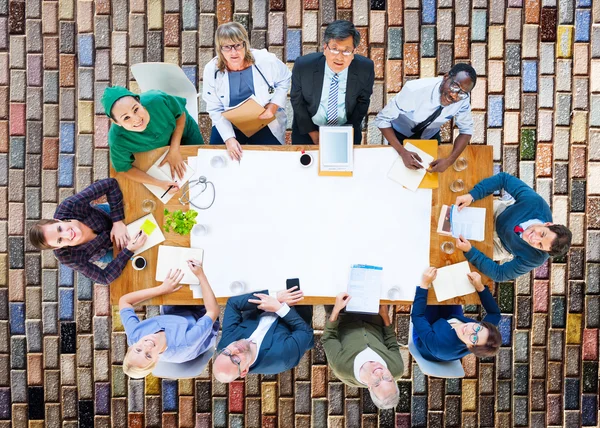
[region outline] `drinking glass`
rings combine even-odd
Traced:
[[[441,250],[445,253],[447,254],[451,254],[454,253],[455,249],[455,244],[450,241],[444,241],[441,246]]]
[[[230,285],[230,290],[233,295],[238,295],[242,294],[245,290],[245,285],[243,282],[239,281],[233,281]]]
[[[208,229],[205,225],[199,224],[195,224],[192,230],[192,233],[196,236],[203,236],[207,235],[208,231]]]
[[[466,169],[468,165],[467,159],[463,157],[459,157],[455,162],[453,166],[454,170],[458,172],[460,172]]]
[[[154,200],[150,199],[146,199],[142,201],[142,210],[147,213],[149,213],[155,210],[156,206],[156,204]]]
[[[226,166],[226,160],[224,156],[221,155],[217,155],[213,157],[210,162],[211,167],[216,168],[221,168],[225,166]]]
[[[464,190],[465,186],[463,180],[459,179],[457,179],[452,182],[450,186],[450,190],[453,192],[461,192]]]
[[[400,288],[397,286],[392,286],[388,291],[387,296],[389,300],[400,300],[401,294]]]

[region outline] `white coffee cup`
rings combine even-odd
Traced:
[[[133,268],[136,270],[142,270],[146,267],[147,263],[145,258],[141,256],[137,256],[132,259]]]

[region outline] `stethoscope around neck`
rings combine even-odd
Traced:
[[[256,64],[253,64],[252,67],[255,67],[258,72],[261,76],[263,80],[264,80],[268,87],[268,93],[272,95],[273,93],[274,95],[275,90],[274,86],[271,85],[262,72]],[[215,73],[215,80],[219,71],[220,70],[216,70]]]

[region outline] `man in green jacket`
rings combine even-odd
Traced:
[[[351,297],[346,293],[340,293],[336,298],[336,302],[330,317],[326,324],[322,340],[328,362],[336,376],[349,386],[368,388],[373,402],[379,409],[388,409],[395,408],[399,400],[399,391],[396,380],[400,378],[404,371],[403,362],[400,354],[395,332],[389,317],[387,304],[380,306],[379,315],[345,314],[340,315],[340,311],[345,308]]]

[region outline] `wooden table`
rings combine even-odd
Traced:
[[[462,251],[456,250],[451,256],[442,252],[440,246],[444,239],[437,234],[437,223],[441,206],[454,203],[456,195],[450,191],[449,186],[454,179],[461,178],[465,183],[465,192],[482,179],[492,175],[492,146],[472,146],[466,148],[463,155],[468,161],[468,168],[459,173],[450,168],[443,174],[439,174],[440,188],[433,190],[432,201],[430,258],[432,266],[439,267],[465,260]],[[148,262],[148,267],[138,272],[132,268],[131,263],[127,264],[121,276],[111,284],[111,304],[117,305],[120,297],[129,292],[159,285],[155,280],[155,268],[158,252],[158,245],[143,253]],[[111,168],[110,175],[118,181],[124,196],[125,214],[125,223],[127,224],[146,214],[141,207],[143,199],[151,199],[157,202],[157,208],[153,213],[159,225],[163,224],[164,215],[162,206],[151,193],[141,184],[133,182],[118,174]],[[155,305],[202,304],[202,299],[193,299],[190,287],[185,286],[175,293],[155,298],[146,303]],[[492,205],[492,197],[472,203],[475,206],[487,208],[486,221],[486,241],[473,244],[491,258],[493,248],[492,237],[493,226]],[[169,147],[165,147],[148,152],[136,153],[134,166],[146,171]],[[244,146],[244,150],[291,151],[314,150],[316,146],[287,146]],[[190,236],[181,236],[173,232],[169,233],[163,232],[166,239],[163,245],[190,247]],[[181,146],[181,152],[184,159],[197,155],[198,148],[209,149],[223,149],[223,146]],[[478,294],[474,294],[446,301],[444,304],[479,304]],[[334,304],[335,297],[305,297],[303,304]],[[177,193],[164,207],[171,211],[179,209],[187,210],[188,206],[181,205],[178,200],[181,193]],[[445,157],[450,153],[452,146],[439,146],[438,157]],[[381,300],[383,304],[413,304],[410,302]],[[437,304],[433,289],[430,290],[428,303]],[[224,305],[227,299],[221,297],[217,302]],[[380,146],[359,146],[359,150]]]

